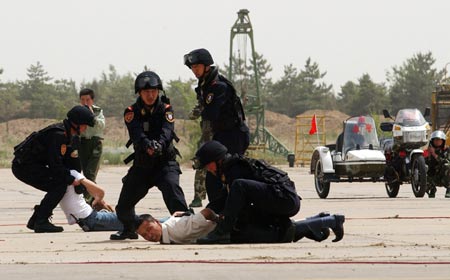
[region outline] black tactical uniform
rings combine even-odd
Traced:
[[[214,63],[211,54],[205,49],[197,49],[192,51],[184,56],[185,65],[189,67],[196,64],[202,64],[210,69],[199,78],[198,85],[195,89],[199,103],[203,109],[201,113],[202,119],[210,122],[213,135],[212,139],[217,141],[224,145],[231,154],[244,154],[249,145],[249,130],[245,122],[245,116],[241,102],[232,83],[223,76],[219,74],[217,66],[209,66]],[[223,202],[225,201],[224,190],[220,182],[209,174],[207,174],[205,183],[208,196],[210,202],[207,207],[219,213],[223,210]]]
[[[217,141],[206,142],[197,152],[196,157],[198,163],[196,167],[202,167],[211,162],[216,162],[216,176],[220,177],[228,189],[228,196],[223,213],[224,219],[207,237],[198,240],[199,243],[224,243],[232,241],[241,243],[258,242],[287,242],[296,241],[305,236],[320,241],[328,237],[326,230],[331,226],[338,234],[335,240],[339,241],[343,235],[342,223],[344,218],[338,215],[323,217],[314,217],[306,222],[304,221],[293,224],[290,218],[299,212],[301,199],[297,194],[294,184],[285,172],[270,165],[261,160],[257,160],[227,153],[227,149]],[[339,228],[335,225],[339,224]]]
[[[123,185],[116,209],[119,220],[124,224],[124,231],[110,236],[112,240],[137,239],[135,231],[137,222],[134,207],[148,192],[151,187],[156,186],[162,193],[165,204],[171,214],[177,211],[188,211],[184,195],[179,183],[180,168],[176,158],[177,152],[172,142],[176,137],[174,130],[174,119],[172,107],[162,100],[166,98],[158,96],[156,100],[151,106],[146,105],[140,96],[135,103],[124,111],[124,119],[135,151],[133,165],[123,179]],[[136,93],[144,89],[157,89],[162,91],[161,79],[152,71],[142,72],[136,79],[135,86]],[[153,151],[152,155],[148,154],[149,149]]]
[[[35,211],[26,226],[36,232],[57,232],[64,231],[62,227],[55,226],[48,221],[54,209],[65,194],[67,186],[73,183],[75,179],[70,173],[70,169],[81,170],[80,162],[78,157],[79,129],[79,125],[88,125],[93,126],[94,122],[94,114],[86,107],[79,105],[70,110],[67,115],[68,118],[61,123],[54,124],[37,132],[32,133],[27,139],[15,147],[15,156],[12,163],[12,171],[16,178],[40,190],[47,192],[40,204],[35,206]],[[76,135],[71,135],[71,128],[78,132]]]

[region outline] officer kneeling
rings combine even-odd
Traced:
[[[304,237],[310,238],[317,241],[321,241],[328,238],[330,227],[337,237],[332,241],[336,242],[342,239],[344,234],[343,225],[345,219],[344,215],[331,215],[323,213],[305,220],[292,223],[290,218],[299,212],[301,199],[297,194],[294,184],[285,172],[269,165],[261,160],[257,160],[237,155],[231,155],[227,153],[227,147],[216,141],[209,141],[200,147],[194,159],[194,168],[206,168],[208,172],[221,179],[228,189],[228,196],[223,214],[223,219],[219,221],[217,227],[205,237],[196,241],[201,244],[226,243],[235,242],[239,243],[280,242],[294,242]],[[246,232],[247,224],[251,224],[250,230]]]
[[[62,227],[53,225],[49,220],[53,210],[64,196],[68,185],[76,186],[80,185],[80,180],[76,180],[70,173],[71,168],[80,172],[81,166],[78,156],[79,135],[86,130],[87,126],[94,126],[94,115],[87,107],[78,105],[72,108],[67,114],[67,118],[61,123],[54,124],[31,134],[22,142],[14,147],[14,158],[12,164],[12,171],[16,178],[23,182],[47,193],[42,200],[40,204],[34,207],[34,212],[26,226],[37,233],[48,232],[59,232],[64,231]]]

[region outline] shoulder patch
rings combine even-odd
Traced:
[[[206,98],[206,104],[209,104],[213,101],[214,95],[213,93],[209,93]]]
[[[173,123],[175,120],[174,115],[172,111],[169,111],[165,113],[166,120],[171,123]]]
[[[67,146],[64,144],[62,144],[60,148],[61,155],[64,156],[65,155],[67,150]]]
[[[75,150],[69,155],[73,158],[78,158],[78,150]]]
[[[169,104],[165,104],[165,109],[167,109],[171,107],[171,105]]]
[[[134,112],[132,111],[128,112],[124,115],[124,120],[126,123],[130,123],[134,118]]]

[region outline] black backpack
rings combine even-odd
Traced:
[[[34,131],[28,136],[20,143],[14,147],[14,151],[15,161],[20,164],[21,163],[28,162],[32,159],[41,154],[45,151],[45,146],[37,139],[42,135],[48,131],[55,129],[63,131],[65,130],[58,124],[53,124],[49,126],[38,131]]]

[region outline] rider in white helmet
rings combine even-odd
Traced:
[[[428,177],[428,181],[430,186],[427,192],[430,197],[435,197],[436,190],[436,186],[443,186],[447,188],[445,196],[446,198],[450,198],[450,181],[449,174],[450,166],[447,164],[450,164],[450,156],[448,146],[446,146],[446,136],[443,131],[437,130],[432,133],[431,136],[428,149],[428,154],[426,158],[426,161],[429,168],[427,173]]]

